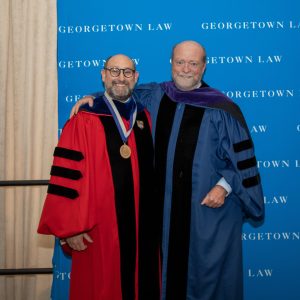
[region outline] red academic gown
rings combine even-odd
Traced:
[[[44,234],[51,234],[62,239],[85,232],[91,236],[93,243],[85,243],[89,246],[83,251],[72,251],[72,261],[70,299],[109,300],[154,300],[160,298],[159,269],[159,229],[156,224],[160,224],[152,185],[153,171],[152,161],[153,149],[150,128],[149,115],[144,111],[138,113],[134,129],[127,140],[131,150],[131,157],[127,159],[122,158],[118,152],[122,142],[114,121],[111,115],[87,112],[81,111],[66,124],[54,153],[54,159],[48,191],[37,232]]]

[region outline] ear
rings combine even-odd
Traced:
[[[101,72],[102,81],[105,82],[106,78],[106,73],[104,69],[102,69]]]
[[[206,67],[206,63],[204,63],[202,69],[202,74],[204,74]]]
[[[135,73],[135,84],[138,80],[139,76],[139,72],[137,70]]]

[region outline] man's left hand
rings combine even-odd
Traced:
[[[221,207],[224,203],[226,194],[227,194],[226,190],[222,187],[218,185],[217,185],[213,187],[203,200],[202,199],[201,205],[205,205],[212,208],[217,208]]]

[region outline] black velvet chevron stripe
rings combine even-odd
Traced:
[[[156,198],[160,202],[160,206],[159,210],[161,213],[160,222],[162,223],[158,226],[162,227],[163,217],[164,200],[165,186],[166,174],[167,156],[168,146],[175,114],[177,106],[176,102],[170,100],[166,93],[161,100],[157,116],[155,138],[155,148],[154,146],[155,154],[154,153],[155,161],[155,174],[154,178],[155,180],[156,194]],[[163,261],[163,254],[161,250],[161,256]],[[160,244],[162,245],[162,233],[161,238]]]
[[[73,189],[58,185],[54,184],[49,184],[48,187],[48,191],[46,191],[50,194],[61,196],[71,199],[74,199],[78,197],[79,195],[77,191]]]
[[[242,183],[245,188],[249,188],[257,185],[261,182],[259,173],[258,175],[244,179]]]
[[[156,300],[160,299],[160,275],[158,261],[159,263],[159,250],[162,227],[162,212],[161,199],[155,196],[155,178],[153,164],[153,142],[151,136],[151,130],[145,112],[140,112],[137,116],[137,120],[143,121],[143,130],[138,126],[137,121],[134,127],[134,132],[137,148],[139,167],[140,188],[139,209],[139,232],[138,245],[139,249],[138,262],[139,275],[138,280],[139,286],[137,299],[148,300]]]
[[[189,263],[191,216],[192,181],[193,163],[196,149],[198,141],[199,133],[205,109],[186,105],[184,111],[176,143],[176,147],[174,159],[173,170],[172,199],[172,203],[170,221],[170,229],[168,253],[167,277],[166,292],[166,300],[187,299],[188,279]]]
[[[113,179],[115,200],[114,198],[116,212],[120,250],[120,266],[121,278],[122,300],[130,300],[135,299],[135,277],[136,255],[136,232],[134,196],[134,184],[132,172],[131,159],[125,159],[121,157],[119,150],[123,143],[114,119],[110,116],[104,116],[100,115],[99,117],[104,128],[106,139],[107,150],[109,157]]]
[[[247,139],[247,140],[242,141],[238,143],[233,144],[234,152],[238,153],[239,152],[249,149],[253,147],[253,144],[251,139]]]
[[[237,167],[239,170],[243,170],[256,166],[257,162],[255,157],[253,157],[251,158],[237,162]]]
[[[78,170],[71,169],[58,166],[52,166],[50,174],[54,176],[56,176],[66,178],[73,180],[77,180],[81,178],[82,178],[82,173]]]
[[[84,158],[83,154],[79,151],[69,149],[60,147],[56,147],[54,152],[54,156],[59,157],[65,158],[67,159],[76,161],[80,161]]]

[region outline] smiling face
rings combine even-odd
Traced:
[[[172,59],[172,77],[175,84],[177,88],[183,91],[189,91],[197,88],[201,80],[206,67],[205,58],[206,55],[205,50],[201,45],[195,42],[191,41],[185,41],[175,46],[173,50]]]
[[[119,53],[118,55],[112,56],[107,62],[105,68],[101,72],[102,78],[103,84],[104,82],[105,89],[109,96],[116,100],[123,101],[127,100],[131,95],[139,75],[137,71],[132,72],[132,76],[128,78],[124,76],[124,69],[128,69],[135,70],[134,62],[128,57]],[[114,68],[120,69],[119,76],[115,76],[119,73],[114,69],[112,71],[108,70]],[[125,72],[130,76],[131,72]]]

